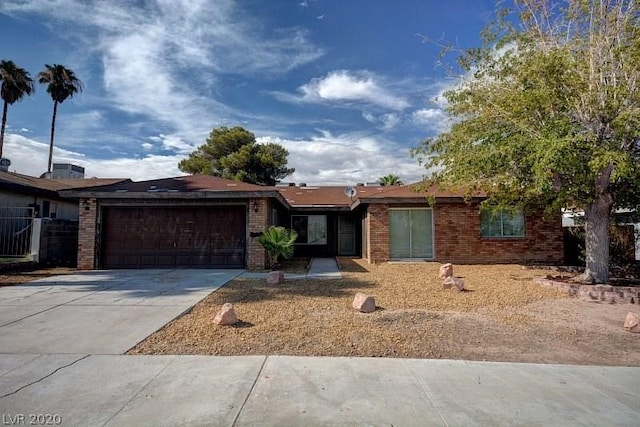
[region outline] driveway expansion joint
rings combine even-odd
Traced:
[[[52,376],[58,372],[71,366],[78,362],[79,362],[91,356],[90,354],[87,354],[65,365],[59,367],[50,373],[44,376],[39,379],[24,385],[20,387],[12,392],[0,396],[0,400],[5,398],[16,394],[23,390],[48,378]]]
[[[261,376],[267,361],[268,357],[265,355],[257,375],[250,389],[240,407],[230,427],[236,426],[241,415],[243,410],[252,394]]]

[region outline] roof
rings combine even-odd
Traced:
[[[291,186],[289,187],[277,187],[278,191],[292,207],[350,207],[357,198],[364,196],[374,196],[384,191],[388,187],[376,186],[360,186],[354,187],[356,190],[356,195],[352,198],[345,194],[345,190],[346,186]]]
[[[198,192],[205,191],[209,192],[224,191],[264,191],[273,190],[273,187],[269,187],[225,179],[208,175],[189,175],[176,177],[134,182],[135,181],[128,180],[97,188],[87,188],[87,190],[93,190],[101,192],[118,192],[122,193],[127,192],[147,193],[172,192]]]
[[[245,198],[249,197],[274,198],[278,200],[284,205],[297,210],[310,209],[351,210],[364,203],[415,203],[424,202],[427,197],[460,199],[465,196],[464,191],[444,191],[435,186],[423,190],[420,183],[398,186],[356,185],[354,197],[349,197],[345,191],[348,186],[265,186],[230,180],[209,175],[188,175],[177,177],[140,181],[123,180],[105,185],[65,188],[62,195],[73,197],[122,198],[192,198]],[[57,180],[67,182],[72,180]]]
[[[0,172],[0,188],[8,189],[13,191],[31,194],[44,194],[52,196],[57,196],[57,191],[90,187],[95,187],[112,184],[118,182],[125,181],[125,178],[115,178],[101,179],[97,178],[81,179],[59,179],[39,178],[12,172]]]
[[[457,190],[445,190],[436,185],[432,185],[428,188],[424,188],[422,183],[415,183],[406,185],[383,187],[385,190],[373,195],[364,195],[358,198],[362,201],[367,200],[367,201],[395,199],[399,200],[418,199],[423,200],[427,197],[444,198],[462,198],[468,195],[466,193],[463,189]],[[475,197],[483,197],[484,195],[476,192]]]

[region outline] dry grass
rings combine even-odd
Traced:
[[[0,271],[0,287],[25,284],[31,281],[58,275],[73,274],[76,270],[75,268],[59,267],[53,267],[51,268],[44,268],[30,269],[22,271],[21,270],[13,271]]]
[[[449,357],[442,345],[461,327],[473,335],[489,328],[491,322],[515,326],[529,318],[519,309],[536,301],[566,298],[565,294],[539,287],[531,280],[544,275],[544,271],[530,270],[514,265],[486,266],[455,266],[455,275],[465,280],[468,291],[444,290],[437,276],[440,263],[367,265],[365,261],[342,258],[340,262],[344,278],[340,280],[288,280],[282,285],[268,285],[262,280],[237,279],[210,295],[187,314],[171,323],[132,350],[133,354],[209,354],[220,355],[265,354],[351,356]],[[233,303],[241,323],[233,327],[217,326],[211,321],[224,302]],[[378,307],[373,314],[358,313],[350,307],[356,291],[374,295]]]

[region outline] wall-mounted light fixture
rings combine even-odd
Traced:
[[[83,202],[83,206],[85,211],[91,210],[90,209],[90,204],[88,200],[86,199],[84,199]]]
[[[255,202],[254,200],[253,205],[253,210],[256,214],[259,210],[259,206],[256,200]]]

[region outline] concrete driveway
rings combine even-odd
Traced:
[[[59,276],[34,281],[25,285],[0,288],[0,348],[2,353],[77,354],[122,354],[167,323],[187,310],[210,293],[240,274],[244,270],[110,270],[81,272],[73,275]]]

